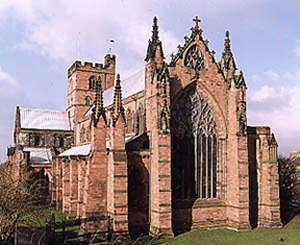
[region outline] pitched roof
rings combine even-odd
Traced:
[[[85,156],[89,155],[91,149],[91,145],[89,144],[85,145],[84,145],[73,147],[58,155],[59,157],[70,156]]]
[[[29,163],[34,164],[51,164],[52,160],[52,156],[51,151],[49,148],[40,148],[28,147],[24,147],[23,151],[30,152],[29,158]]]
[[[60,130],[71,130],[71,129],[68,117],[67,112],[62,111],[50,110],[40,109],[24,108],[20,108],[20,118],[21,128],[36,129]]]
[[[131,76],[121,81],[122,98],[125,99],[135,94],[144,90],[145,88],[145,69],[142,69]],[[104,108],[113,104],[114,91],[114,87],[111,87],[103,92],[103,100]],[[84,117],[88,116],[92,114],[92,110],[94,107],[94,103],[90,108],[85,114]]]
[[[121,81],[122,98],[124,99],[129,97],[130,96],[142,91],[145,89],[145,69],[142,69],[129,77]],[[103,92],[103,99],[104,105],[105,107],[110,105],[113,104],[114,91],[114,87],[111,87]]]

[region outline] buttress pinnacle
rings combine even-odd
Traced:
[[[153,19],[153,24],[152,28],[153,26],[152,33],[152,42],[155,43],[159,40],[158,33],[157,17],[155,16]]]
[[[114,95],[113,110],[112,114],[113,120],[113,126],[115,126],[115,124],[121,114],[122,118],[123,117],[125,123],[125,118],[124,109],[122,103],[122,94],[120,80],[120,76],[121,75],[117,74],[116,84],[115,86]]]
[[[231,50],[230,43],[229,32],[227,29],[226,33],[224,46],[225,48],[225,52],[230,52]]]
[[[96,81],[96,90],[95,101],[95,105],[93,109],[92,116],[92,120],[93,122],[95,127],[96,127],[99,120],[101,116],[102,116],[106,124],[105,108],[104,110],[103,99],[103,93],[101,83],[101,77],[99,76]]]
[[[96,81],[96,96],[95,101],[96,115],[101,109],[102,107],[103,109],[103,93],[101,83],[101,79],[99,76],[98,79]]]

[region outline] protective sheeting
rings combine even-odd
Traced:
[[[91,145],[89,144],[85,145],[84,145],[73,147],[67,150],[59,155],[58,155],[59,157],[70,156],[85,156],[89,155],[91,149]]]
[[[20,108],[20,118],[21,128],[28,129],[61,130],[71,130],[71,129],[68,117],[67,112],[62,111],[48,110],[40,109],[24,108]]]

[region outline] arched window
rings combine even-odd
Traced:
[[[85,99],[85,104],[88,106],[92,105],[91,104],[91,99],[88,95]]]
[[[133,131],[135,135],[138,135],[139,134],[140,120],[140,108],[138,108],[135,114],[134,119],[134,124]]]
[[[35,146],[39,146],[41,142],[40,136],[39,135],[35,135],[34,138],[34,144]]]
[[[84,143],[85,141],[86,134],[84,126],[83,125],[80,131],[80,143]]]
[[[138,110],[139,116],[139,127],[138,131],[140,135],[141,134],[144,132],[144,122],[145,124],[144,115],[144,111],[143,106],[140,102]]]
[[[127,124],[126,133],[131,133],[132,131],[132,114],[130,109],[128,108],[126,111],[126,118]]]
[[[175,199],[202,198],[216,198],[217,168],[217,147],[218,141],[216,131],[216,126],[214,118],[206,101],[200,97],[195,88],[193,88],[178,99],[172,109],[171,121],[172,161],[172,191]]]
[[[64,147],[64,137],[62,136],[60,136],[59,142],[59,146],[62,147]]]
[[[96,77],[95,76],[91,76],[89,79],[89,89],[92,90],[96,90]]]

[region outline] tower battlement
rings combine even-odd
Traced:
[[[86,61],[84,62],[77,60],[72,64],[68,70],[68,78],[76,71],[80,71],[99,72],[105,72],[103,71],[110,72],[115,72],[115,67],[116,57],[115,55],[107,54],[104,58],[104,63],[98,63],[88,62]]]

